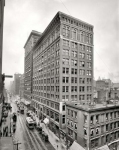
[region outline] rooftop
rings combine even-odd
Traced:
[[[66,102],[66,104],[67,106],[82,110],[89,112],[98,111],[102,110],[106,110],[110,109],[119,108],[119,101],[117,100],[111,100],[112,102],[112,104],[107,104],[106,102],[99,104],[95,103],[89,104],[83,104],[76,102]]]

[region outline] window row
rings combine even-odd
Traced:
[[[63,36],[67,38],[71,38],[71,39],[80,41],[85,43],[92,44],[93,44],[93,38],[92,34],[90,34],[81,30],[79,30],[75,28],[72,27],[72,28],[68,26],[64,25],[62,31]]]

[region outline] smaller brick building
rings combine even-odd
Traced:
[[[74,103],[68,102],[66,104],[66,132],[67,136],[68,136],[74,140],[87,150],[93,150],[102,146],[107,145],[111,148],[109,149],[117,148],[119,144],[119,103],[113,104],[108,104],[104,103],[102,104],[82,105],[78,103]]]

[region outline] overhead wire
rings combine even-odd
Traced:
[[[111,74],[109,70],[110,70],[107,66],[99,55],[96,50],[95,51],[103,63],[106,67],[107,71],[108,69],[108,74]],[[62,3],[62,4],[66,9],[70,15],[71,15],[70,11],[68,9],[64,3],[63,4],[62,0],[59,1]]]

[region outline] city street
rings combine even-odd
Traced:
[[[15,134],[13,134],[14,144],[16,143],[20,143],[19,146],[19,150],[42,150],[46,149],[46,148],[42,146],[39,135],[38,134],[36,130],[29,130],[27,126],[26,125],[25,118],[25,114],[21,114],[17,115],[17,126]],[[12,101],[11,106],[12,104],[12,113],[16,112],[17,114],[17,108],[16,104]],[[15,144],[14,146],[16,146]]]

